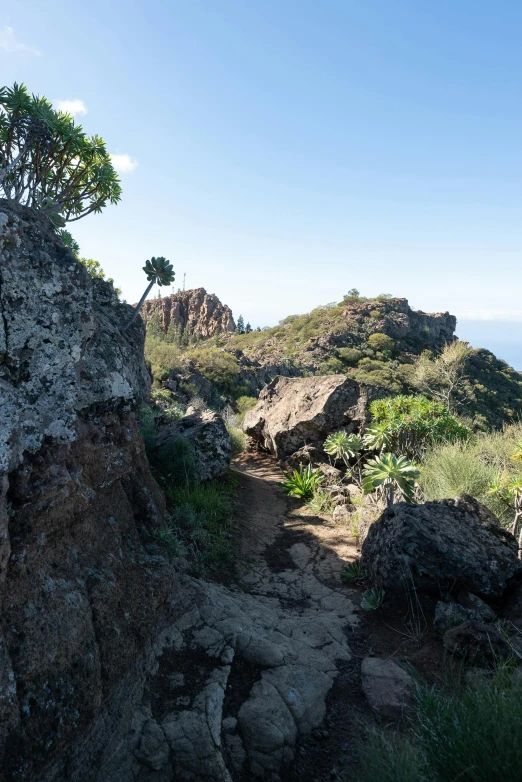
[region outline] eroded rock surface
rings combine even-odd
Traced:
[[[111,285],[100,280],[92,281],[86,270],[63,245],[53,232],[47,218],[27,208],[10,206],[0,200],[0,472],[9,472],[20,464],[26,452],[35,453],[47,438],[55,442],[71,442],[76,438],[75,427],[80,412],[99,405],[121,405],[137,402],[149,391],[150,381],[143,359],[144,327],[139,318],[127,332],[121,329],[132,312],[130,307],[119,302]]]
[[[230,437],[222,418],[216,413],[210,410],[202,411],[188,408],[186,415],[178,421],[162,428],[158,434],[156,441],[156,447],[160,447],[181,437],[193,446],[198,481],[204,481],[223,476],[229,468],[232,455],[232,450]]]
[[[518,544],[514,537],[502,527],[496,518],[486,507],[470,496],[462,494],[457,499],[428,502],[422,505],[400,503],[385,511],[378,521],[372,524],[362,547],[362,559],[365,572],[375,585],[391,592],[405,591],[412,582],[419,588],[443,592],[466,590],[476,595],[487,598],[501,597],[507,586],[522,581],[522,563],[518,556]]]
[[[66,779],[66,769],[76,746],[94,726],[103,726],[109,738],[119,717],[106,711],[109,701],[126,688],[125,681],[140,663],[148,645],[172,616],[184,611],[183,592],[171,567],[153,544],[149,533],[165,517],[164,499],[151,474],[131,407],[148,392],[149,379],[143,359],[144,328],[139,318],[128,331],[122,330],[133,310],[119,302],[110,284],[94,280],[59,241],[46,218],[32,210],[0,203],[0,528],[0,779]],[[55,770],[46,778],[43,769],[52,766]]]
[[[375,387],[366,387],[343,375],[331,375],[303,378],[278,377],[267,385],[260,394],[259,401],[255,408],[247,413],[243,424],[244,431],[278,459],[286,459],[305,446],[314,446],[321,449],[327,435],[342,428],[348,431],[359,431],[366,421],[368,402],[385,392]]]

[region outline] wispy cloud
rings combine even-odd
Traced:
[[[110,154],[114,168],[121,174],[129,173],[136,169],[138,162],[127,154]]]
[[[36,48],[26,44],[16,38],[13,27],[5,26],[0,30],[0,49],[11,53],[16,52],[25,52],[33,55],[34,56],[40,56],[41,52]]]
[[[74,117],[79,116],[83,116],[87,114],[87,109],[84,102],[80,99],[67,99],[63,100],[54,100],[53,103],[57,110],[68,114]]]
[[[522,322],[522,311],[487,310],[465,310],[457,313],[458,320],[492,321],[499,321]]]

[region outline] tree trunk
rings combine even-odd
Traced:
[[[387,484],[389,485],[385,485],[385,492],[386,504],[387,508],[391,508],[393,506],[394,502],[394,488],[392,484]]]
[[[153,286],[156,282],[157,276],[155,275],[149,284],[137,305],[133,314],[131,318],[124,327],[122,331],[126,331],[135,321],[144,302]]]

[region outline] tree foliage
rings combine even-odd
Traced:
[[[149,292],[156,283],[160,286],[166,286],[171,285],[175,278],[175,273],[171,264],[165,257],[153,257],[149,260],[147,260],[143,269],[149,282],[149,284],[135,308],[134,314],[125,326],[125,331],[134,322]]]
[[[0,88],[0,191],[6,199],[38,209],[47,214],[55,225],[61,227],[66,223],[78,220],[92,212],[100,212],[108,203],[115,204],[122,198],[120,182],[102,138],[96,135],[89,137],[70,115],[55,110],[46,98],[29,94],[25,84],[16,84],[11,88]]]
[[[465,388],[466,380],[466,371],[468,362],[473,352],[467,342],[456,341],[446,344],[439,356],[433,358],[429,352],[422,353],[417,360],[412,378],[413,385],[420,390],[441,401],[449,409],[453,409],[456,405],[456,395]]]

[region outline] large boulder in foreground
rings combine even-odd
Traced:
[[[232,450],[230,437],[222,418],[211,410],[200,411],[189,407],[185,416],[179,420],[161,429],[157,437],[155,445],[160,447],[181,437],[190,443],[194,451],[197,475],[197,480],[202,481],[210,480],[224,475],[229,467],[232,455]]]
[[[483,505],[469,495],[462,494],[454,500],[449,499],[417,505],[401,503],[388,510],[371,526],[362,548],[362,560],[365,573],[375,585],[388,591],[402,591],[413,583],[418,588],[440,592],[465,590],[486,598],[500,597],[507,586],[522,580],[522,562],[518,557],[518,545],[514,537],[502,527],[494,515]]]
[[[379,396],[380,389],[366,387],[343,375],[331,375],[300,378],[277,377],[262,390],[258,403],[245,417],[243,428],[246,433],[279,459],[286,459],[305,445],[313,445],[321,447],[328,434],[341,428],[351,432],[358,431],[365,422],[368,402]]]

